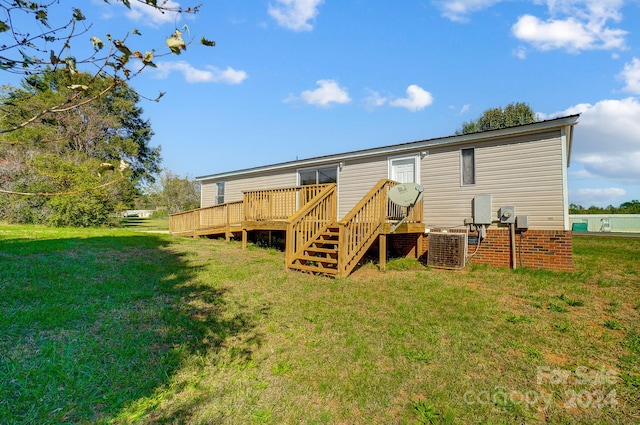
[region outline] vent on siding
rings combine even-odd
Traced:
[[[449,233],[431,232],[428,237],[428,265],[434,267],[452,269],[464,268],[467,249],[467,233]]]

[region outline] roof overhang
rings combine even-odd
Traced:
[[[580,115],[577,114],[514,127],[431,139],[381,147],[336,154],[286,162],[196,177],[195,181],[217,180],[241,176],[245,176],[280,170],[303,168],[335,162],[341,162],[353,159],[359,159],[381,155],[396,155],[404,152],[443,146],[453,146],[462,144],[477,143],[509,137],[565,128],[567,137],[567,162],[570,157],[572,134],[572,127],[577,124]]]

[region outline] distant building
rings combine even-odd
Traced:
[[[573,232],[574,231],[602,232],[623,233],[640,233],[640,214],[572,214],[569,216]]]
[[[126,210],[122,212],[122,216],[126,218],[127,217],[149,218],[156,211],[154,210]]]

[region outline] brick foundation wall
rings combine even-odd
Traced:
[[[548,230],[518,230],[515,237],[516,247],[516,267],[525,267],[533,269],[542,269],[558,271],[574,271],[572,256],[572,236],[570,231]],[[511,254],[509,232],[509,228],[498,228],[496,229],[489,229],[478,250],[469,260],[472,263],[511,267]],[[419,243],[421,235],[413,234],[392,235],[389,239],[389,256],[415,256],[415,250]],[[428,233],[422,237],[422,242],[418,256],[421,260],[426,262],[428,257]],[[475,251],[476,245],[471,243],[468,248],[469,256]],[[476,232],[469,235],[476,236]]]

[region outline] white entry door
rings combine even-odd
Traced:
[[[416,168],[416,159],[412,157],[408,158],[390,159],[390,177],[391,179],[400,183],[417,183]]]

